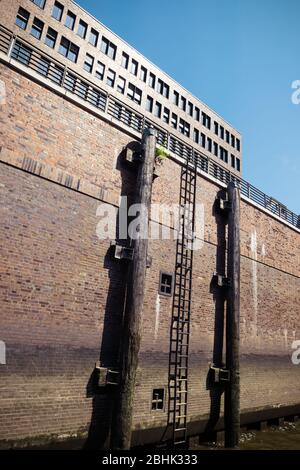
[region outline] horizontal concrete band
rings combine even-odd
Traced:
[[[88,432],[83,430],[77,433],[73,433],[69,436],[65,435],[64,438],[58,435],[42,436],[35,436],[28,439],[0,440],[0,449],[22,448],[46,447],[50,444],[57,444],[55,446],[64,448],[64,442],[68,443],[68,447],[72,442],[76,443],[75,449],[81,448],[84,444],[88,436]],[[246,410],[241,413],[241,427],[250,426],[256,423],[275,420],[282,418],[287,418],[300,415],[300,403],[296,404],[260,409],[254,409]],[[171,426],[162,426],[160,427],[151,427],[143,429],[134,429],[132,435],[132,447],[136,447],[156,444],[160,442],[162,443],[172,439],[172,430]],[[188,437],[196,437],[204,434],[210,416],[206,415],[188,423]],[[219,420],[214,428],[214,432],[224,431],[224,420],[221,416]]]
[[[65,188],[76,192],[85,196],[90,197],[100,202],[108,204],[118,208],[119,206],[120,199],[118,194],[93,184],[74,175],[70,175],[70,174],[45,163],[42,163],[28,157],[19,157],[14,154],[12,154],[5,156],[0,152],[0,164],[6,165],[22,171],[58,185]],[[294,277],[299,278],[295,273],[289,272],[281,269],[273,265],[256,260],[241,251],[241,256],[276,270]],[[164,224],[153,216],[150,221],[173,230],[176,228],[171,224]],[[203,238],[202,242],[216,246],[216,244]],[[292,226],[290,227],[298,231],[300,231]],[[283,221],[278,218],[281,223]]]

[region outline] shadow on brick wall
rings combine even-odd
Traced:
[[[212,279],[210,287],[210,291],[213,295],[215,306],[214,339],[213,354],[213,363],[214,367],[221,368],[224,366],[223,359],[224,326],[225,316],[225,310],[226,290],[217,286],[216,282]],[[227,222],[226,217],[222,214],[218,208],[218,198],[225,198],[225,193],[222,189],[217,195],[213,208],[213,214],[215,218],[217,230],[216,265],[215,272],[226,277],[226,228]],[[208,371],[206,383],[207,388],[210,392],[210,414],[205,431],[205,435],[212,433],[220,418],[221,404],[221,398],[224,391],[224,387],[221,383],[214,383],[212,371]]]
[[[114,254],[114,246],[110,246],[104,258],[104,269],[108,270],[109,281],[103,325],[103,331],[101,341],[99,358],[101,367],[106,367],[113,370],[119,370],[119,354],[122,329],[123,314],[126,292],[126,283],[129,261],[115,259]],[[87,397],[93,398],[93,409],[89,428],[88,437],[83,448],[92,450],[109,448],[111,423],[115,401],[117,398],[117,386],[109,385],[99,387],[98,382],[98,374],[95,368],[91,375],[86,388]],[[135,175],[134,166],[132,168],[125,163],[125,148],[117,158],[116,168],[120,171],[122,185],[121,186],[121,196],[127,196],[128,200],[128,206],[134,201]],[[129,246],[129,239],[120,239],[119,234],[119,209],[116,215],[116,233],[115,240],[118,245]],[[128,146],[134,149],[138,142],[131,142]]]

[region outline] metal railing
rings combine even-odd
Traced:
[[[292,212],[283,204],[264,193],[203,153],[180,139],[147,118],[91,82],[45,53],[23,39],[17,36],[0,24],[0,51],[46,78],[53,83],[73,94],[105,113],[129,128],[141,134],[145,128],[152,127],[157,131],[158,144],[164,147],[185,161],[188,159],[203,172],[226,184],[232,181],[240,188],[241,194],[258,205],[270,211],[293,226],[300,228],[300,216]]]

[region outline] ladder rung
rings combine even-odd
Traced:
[[[182,431],[180,432],[185,431],[186,431],[187,428],[177,428],[173,431],[178,432]]]

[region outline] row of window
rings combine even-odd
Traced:
[[[62,37],[60,42],[59,51],[63,56],[76,63],[78,58],[79,51],[79,47],[74,44],[70,41],[64,37]],[[16,23],[20,28],[25,30],[27,27],[30,15],[28,11],[21,7],[20,7],[18,11],[16,19]],[[36,39],[40,40],[42,35],[45,24],[41,20],[36,17],[34,17],[30,32]],[[52,28],[48,26],[47,32],[45,38],[45,44],[52,48],[54,48],[56,44],[58,33]]]
[[[130,65],[130,71],[133,75],[137,76],[144,82],[148,84],[148,86],[156,91],[169,100],[170,94],[170,86],[158,78],[153,73],[148,71],[145,67],[141,65],[139,70],[139,65],[137,61],[132,58],[130,63],[129,55],[124,52],[123,51],[121,64],[127,71]],[[202,123],[203,126],[211,130],[211,118],[205,112],[201,112],[200,109],[175,90],[174,89],[172,97],[172,102],[191,117],[197,121]],[[221,125],[214,121],[215,134],[225,141],[240,152],[240,140],[233,135]],[[157,114],[160,118],[161,110],[161,105],[157,103]],[[147,103],[147,108],[151,108],[151,104]],[[168,113],[167,109],[166,113]]]
[[[190,131],[190,124],[180,117],[179,121],[176,113],[170,113],[170,110],[148,95],[146,102],[146,110],[181,132],[186,137],[191,138]],[[227,163],[228,163],[228,151],[223,148],[195,128],[193,135],[193,140],[207,150]],[[193,115],[199,123],[201,118],[201,124],[209,129],[211,128],[211,118],[205,113],[198,108],[174,91],[174,103],[184,110],[188,109],[188,114]],[[141,65],[139,78],[146,83],[147,79],[150,87],[155,89],[163,96],[169,99],[169,86],[160,79],[156,80],[156,76],[149,71]],[[63,56],[76,63],[79,55],[79,47],[64,37],[62,36],[58,51]],[[214,133],[240,151],[240,141],[231,134],[214,120]],[[142,101],[142,92],[139,88],[128,82],[128,90],[127,97],[136,103],[140,105]],[[22,29],[26,29],[29,21],[30,13],[20,6],[15,23]],[[39,18],[35,17],[32,24],[31,33],[36,39],[41,39],[44,24]],[[45,44],[54,49],[56,43],[58,34],[53,28],[48,27],[45,39]],[[109,41],[103,36],[101,46],[102,52],[113,58],[116,52]],[[87,53],[84,63],[84,70],[89,73],[93,72],[95,61],[94,57]],[[101,61],[97,61],[96,65],[95,74],[96,78],[104,81],[105,66]],[[116,74],[110,67],[107,72],[106,80],[106,84],[113,88],[116,82]],[[53,11],[53,15],[56,19],[61,20],[64,7],[59,2],[55,2]],[[77,17],[68,11],[65,25],[73,29]],[[125,93],[126,81],[123,77],[119,76],[117,83],[117,91],[123,94]],[[139,63],[132,58],[130,70],[133,75],[137,76]],[[128,70],[129,64],[129,56],[123,52],[122,61],[122,66]],[[240,166],[240,160],[232,155],[231,159],[233,167],[239,170]],[[44,6],[46,2],[34,2]],[[84,37],[86,33],[87,25],[86,26]]]
[[[129,54],[122,52],[121,64],[125,69],[130,71],[133,75],[139,77],[141,81],[148,84],[148,86],[155,90],[167,99],[170,98],[170,86],[154,74],[141,65],[133,57],[130,62]],[[202,111],[198,107],[174,90],[172,97],[172,102],[191,117],[202,124],[202,125],[211,131],[211,117]],[[214,120],[214,133],[222,139],[228,144],[240,151],[240,140],[233,135],[220,124]],[[117,51],[117,47],[110,41],[104,37],[102,37],[100,48],[102,52],[115,61]],[[64,25],[73,31],[75,27],[76,19],[76,15],[68,9]],[[64,6],[56,0],[53,9],[52,16],[60,22],[64,11]],[[88,24],[80,19],[78,24],[77,35],[84,39],[87,38]],[[97,48],[100,34],[92,27],[89,34],[89,43]],[[35,4],[45,4],[46,1],[36,0]]]
[[[46,1],[47,0],[31,0],[32,2],[33,3],[39,7],[39,8],[44,9]]]
[[[117,48],[113,43],[103,36],[101,40],[100,50],[106,55],[112,59],[115,60]],[[52,11],[52,17],[58,21],[62,20],[64,9],[63,5],[56,0]],[[64,25],[71,30],[74,31],[77,17],[74,13],[68,10],[66,16]],[[88,24],[81,19],[80,19],[78,23],[77,31],[77,35],[83,39],[86,39],[88,30]],[[97,47],[99,39],[99,33],[95,29],[91,28],[89,36],[89,43],[94,46]]]
[[[146,101],[146,110],[151,113],[153,113],[156,117],[161,118],[164,122],[180,132],[184,135],[189,138],[191,137],[190,132],[190,124],[181,118],[178,119],[178,115],[170,111],[167,107],[163,107],[162,104],[157,101],[154,101],[152,97],[148,95]],[[228,163],[228,151],[201,132],[198,129],[194,128],[193,137],[194,142],[202,146],[202,148],[212,153],[223,161]],[[240,172],[240,159],[231,154],[231,166],[235,168]]]

